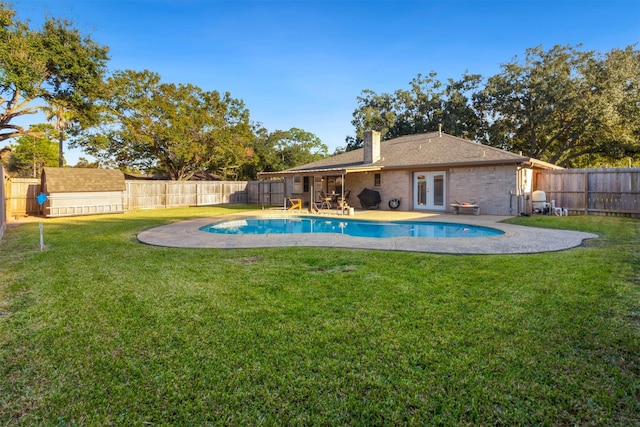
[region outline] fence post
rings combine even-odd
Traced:
[[[3,238],[4,230],[6,226],[7,218],[6,188],[8,180],[5,179],[4,170],[2,165],[0,165],[0,179],[3,181],[0,185],[0,240]]]
[[[585,171],[584,175],[585,179],[584,188],[584,197],[585,211],[585,215],[589,215],[589,172]]]

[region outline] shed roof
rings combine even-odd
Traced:
[[[415,134],[398,137],[380,143],[380,159],[373,163],[364,163],[364,148],[357,149],[293,168],[276,174],[312,173],[313,171],[342,170],[348,172],[356,172],[360,169],[369,171],[373,168],[384,169],[407,169],[464,166],[533,163],[542,168],[557,168],[557,166],[546,163],[524,156],[443,133],[437,132]]]
[[[91,192],[100,192],[123,191],[126,189],[124,175],[120,170],[84,168],[44,168],[41,179],[43,192],[48,193]]]

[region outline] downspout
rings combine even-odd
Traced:
[[[518,195],[517,200],[517,204],[518,214],[526,214],[527,212],[526,195],[525,191],[526,185],[526,173],[529,169],[521,165],[522,166],[518,166],[518,179],[517,186],[518,184],[517,191]]]
[[[524,205],[524,192],[523,171],[523,167],[518,165],[517,172],[518,170],[518,175],[516,191],[517,198],[516,199],[517,203],[517,208],[518,214],[525,212]]]
[[[509,192],[509,215],[512,216],[512,210],[513,212],[512,204],[513,196],[513,192],[511,189]]]

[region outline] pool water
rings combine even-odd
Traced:
[[[352,219],[332,218],[302,217],[256,217],[228,220],[208,225],[200,228],[201,231],[222,234],[250,235],[261,234],[309,234],[326,233],[343,234],[357,237],[380,238],[407,237],[453,238],[487,237],[501,235],[505,232],[493,228],[456,223],[405,221],[391,222],[369,221]]]

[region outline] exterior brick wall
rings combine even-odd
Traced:
[[[457,200],[461,202],[470,202],[474,201],[478,203],[482,214],[509,215],[510,191],[516,194],[517,178],[517,169],[515,165],[494,166],[459,168],[446,169],[447,179],[446,187],[447,197],[445,201],[446,212],[453,212],[449,205]],[[401,171],[385,171],[381,173],[381,187],[374,187],[374,173],[362,174],[348,174],[346,180],[346,188],[352,191],[350,201],[352,206],[359,207],[357,196],[363,188],[369,188],[380,192],[382,200],[380,210],[389,210],[388,201],[395,198],[401,199],[401,204],[397,211],[413,211],[413,171],[399,170]],[[512,201],[512,214],[517,210],[515,197]]]
[[[382,200],[379,209],[382,210],[391,210],[388,206],[389,200],[397,198],[401,199],[401,206],[396,210],[405,211],[409,211],[411,206],[412,180],[412,174],[407,171],[386,171],[381,173],[380,187],[375,187],[374,182],[375,172],[371,172],[358,174],[348,174],[346,178],[346,189],[351,190],[350,204],[356,208],[360,208],[360,202],[357,196],[363,189],[367,188],[379,192]]]
[[[510,190],[515,194],[517,189],[517,167],[513,164],[503,166],[491,166],[460,168],[450,169],[448,173],[448,206],[456,201],[465,202],[476,202],[480,207],[480,214],[510,215],[509,209],[510,201]],[[511,214],[515,214],[517,207],[513,205]],[[449,207],[448,211],[453,210]]]
[[[461,202],[478,202],[481,214],[506,215],[517,215],[517,201],[515,196],[511,199],[512,207],[511,213],[509,212],[510,200],[510,191],[517,194],[517,167],[513,165],[500,165],[496,166],[483,166],[440,169],[446,171],[446,189],[445,212],[454,212],[450,205],[457,200]],[[376,172],[372,171],[365,173],[350,173],[345,176],[345,190],[351,190],[349,201],[351,206],[362,208],[357,195],[366,188],[380,192],[381,198],[380,210],[390,210],[388,204],[391,199],[401,199],[401,204],[397,211],[413,211],[413,170],[392,170],[379,172],[381,176],[380,186],[376,188],[374,179]],[[287,192],[291,194],[293,187],[293,177],[286,177],[286,184]],[[301,195],[307,204],[310,197],[309,193]]]

